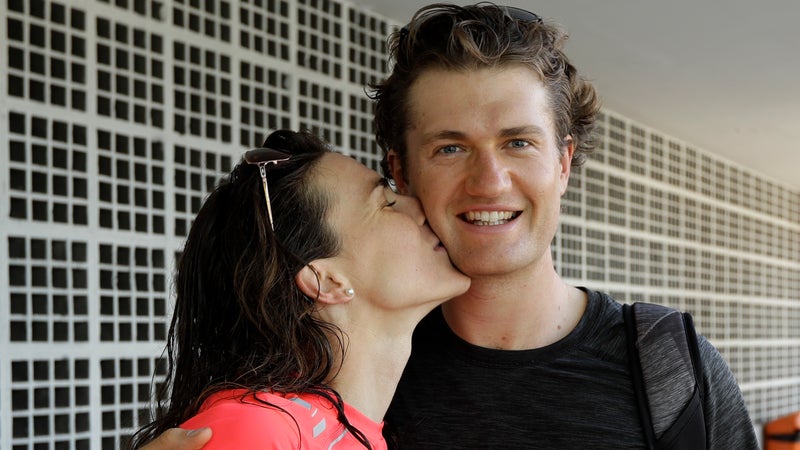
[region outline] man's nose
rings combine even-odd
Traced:
[[[467,176],[465,183],[466,192],[470,195],[478,197],[496,197],[508,191],[511,187],[511,181],[508,164],[503,160],[502,155],[495,151],[488,150],[486,151],[478,150],[468,159]]]

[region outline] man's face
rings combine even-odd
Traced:
[[[545,88],[535,73],[521,65],[506,68],[459,71],[427,70],[415,81],[410,92],[410,125],[406,134],[408,153],[405,168],[394,153],[389,152],[393,175],[400,189],[416,196],[420,199],[430,224],[447,249],[454,264],[473,279],[488,276],[508,275],[552,267],[550,244],[556,232],[560,210],[560,199],[567,187],[573,148],[569,137],[563,149],[559,149]]]

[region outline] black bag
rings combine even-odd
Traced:
[[[654,450],[663,450],[707,449],[705,422],[703,410],[703,375],[696,334],[691,315],[660,305],[645,303],[636,303],[632,305],[623,304],[623,315],[626,331],[630,370],[647,447]]]

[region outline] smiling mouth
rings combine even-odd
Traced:
[[[519,211],[470,211],[460,215],[461,219],[473,225],[480,226],[493,226],[502,225],[518,217],[522,213]]]

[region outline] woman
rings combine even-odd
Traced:
[[[210,194],[194,221],[177,268],[175,310],[168,338],[169,371],[161,399],[158,419],[135,435],[134,447],[177,425],[189,429],[211,427],[214,436],[204,448],[316,449],[387,448],[381,433],[381,422],[410,353],[411,335],[416,324],[435,306],[467,290],[470,280],[453,268],[443,247],[428,226],[418,201],[395,194],[386,185],[382,177],[348,157],[330,151],[325,143],[310,134],[278,131],[268,136],[263,149],[249,152],[230,177]]]

